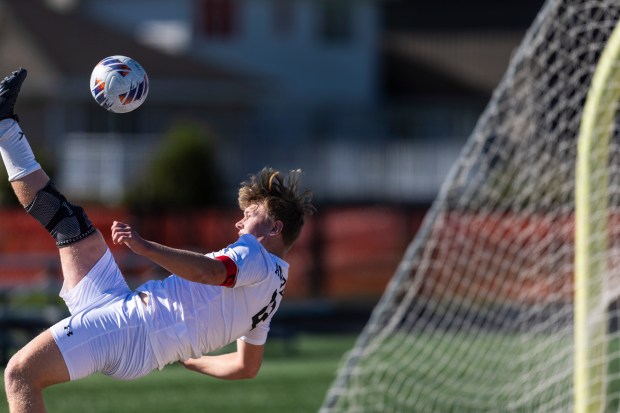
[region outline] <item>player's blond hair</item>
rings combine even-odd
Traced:
[[[287,247],[291,247],[298,237],[304,224],[306,215],[310,215],[316,210],[312,203],[312,192],[308,190],[300,191],[299,184],[302,173],[300,169],[291,171],[286,175],[269,167],[265,167],[255,175],[250,175],[249,180],[242,183],[239,192],[238,202],[240,208],[244,210],[254,204],[265,204],[269,219],[282,221],[283,225],[282,233],[283,241]]]

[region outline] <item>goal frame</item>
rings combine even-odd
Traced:
[[[605,337],[607,333],[606,319],[605,278],[607,264],[606,260],[608,221],[609,196],[608,192],[609,180],[608,168],[609,162],[609,151],[620,95],[620,24],[617,24],[608,41],[597,65],[587,97],[582,116],[578,141],[575,188],[575,292],[574,315],[574,413],[593,413],[602,411],[606,398],[606,363],[602,362],[607,352]],[[608,87],[617,83],[619,87]]]

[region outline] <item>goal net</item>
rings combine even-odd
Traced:
[[[618,324],[620,277],[620,140],[615,127],[618,123],[615,99],[620,95],[620,79],[605,78],[598,93],[613,92],[597,106],[612,114],[609,119],[597,117],[597,107],[590,111],[590,130],[583,131],[584,108],[594,94],[592,83],[602,64],[613,70],[620,66],[611,59],[602,59],[620,16],[619,0],[548,0],[534,21],[427,216],[353,349],[346,355],[321,408],[321,413],[387,412],[580,412],[618,411],[620,402],[620,328]],[[587,132],[595,136],[584,146]],[[597,140],[597,133],[610,138]]]

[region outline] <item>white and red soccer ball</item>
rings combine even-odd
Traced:
[[[103,59],[96,65],[92,72],[90,80],[90,88],[92,96],[98,104],[109,111],[116,113],[126,113],[135,110],[145,101],[149,91],[149,82],[148,77],[145,71],[139,63],[133,59],[125,56],[115,55]]]

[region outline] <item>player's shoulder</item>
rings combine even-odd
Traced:
[[[232,250],[245,249],[249,248],[256,249],[261,249],[261,244],[254,236],[247,234],[243,234],[238,239],[221,250],[213,253],[215,255],[220,255]]]
[[[251,257],[259,257],[264,255],[264,248],[260,242],[252,235],[248,234],[243,234],[236,241],[214,255],[227,255],[236,260],[244,260],[251,259]]]
[[[239,238],[236,244],[242,246],[240,247],[246,251],[241,254],[247,256],[245,257],[254,256],[257,261],[263,261],[265,266],[271,268],[275,266],[288,268],[288,263],[275,255],[270,253],[255,236],[248,234],[243,234]]]
[[[265,266],[270,268],[275,265],[282,267],[288,268],[288,263],[275,255],[270,253],[255,236],[248,234],[242,234],[236,242],[229,247],[229,251],[240,259],[247,261],[263,262]]]
[[[250,234],[243,234],[241,235],[240,235],[237,241],[237,243],[243,243],[255,245],[262,245],[254,235]]]
[[[243,234],[237,240],[234,245],[241,246],[245,247],[251,250],[256,252],[264,250],[264,247],[256,237],[250,234]]]

